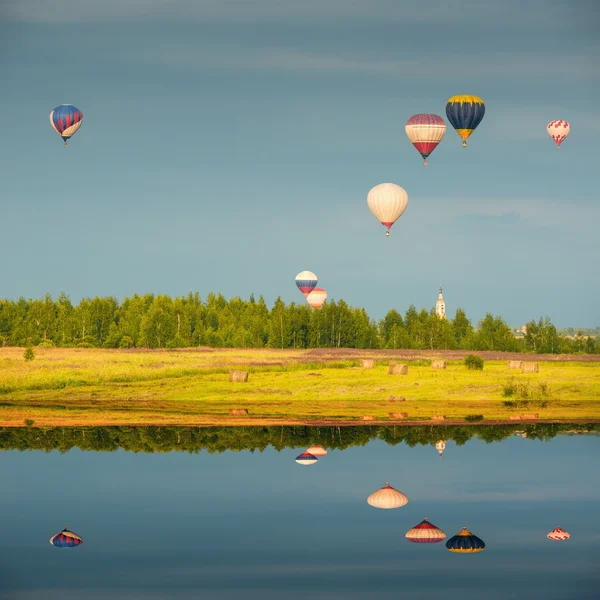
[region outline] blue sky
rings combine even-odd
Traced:
[[[473,439],[460,448],[450,441],[441,460],[433,446],[389,446],[379,441],[341,451],[333,450],[311,467],[298,466],[293,460],[302,449],[256,452],[138,454],[119,452],[0,452],[0,471],[10,483],[0,496],[0,597],[10,600],[53,600],[69,594],[92,599],[201,598],[300,598],[338,599],[398,598],[398,591],[417,600],[439,596],[441,592],[503,600],[518,590],[522,598],[554,600],[597,598],[600,523],[596,515],[600,494],[600,480],[594,473],[599,439],[595,436],[575,437],[560,436],[547,443],[514,437],[492,445]],[[451,537],[465,525],[487,543],[483,553],[466,556],[450,554],[442,544],[423,547],[408,543],[403,534],[426,517]],[[367,505],[366,498],[388,481],[408,497],[408,504],[397,510],[377,510]],[[57,550],[47,540],[66,525],[85,539],[80,549]],[[567,543],[551,542],[544,536],[558,525],[573,535]]]
[[[490,310],[515,325],[546,314],[559,326],[590,327],[599,325],[597,260],[600,252],[597,155],[600,44],[593,36],[599,23],[591,3],[543,0],[519,2],[344,0],[180,1],[8,0],[0,14],[0,65],[4,142],[0,149],[1,297],[38,296],[65,290],[76,302],[83,296],[153,293],[222,292],[227,296],[263,294],[269,304],[280,294],[285,301],[303,301],[292,282],[299,270],[313,270],[329,293],[382,318],[389,307],[432,306],[442,280],[450,316],[460,305],[474,321]],[[488,112],[465,150],[451,127],[426,168],[405,136],[404,123],[411,114],[431,111],[444,117],[447,98],[463,92],[482,96]],[[369,188],[388,181],[404,186],[410,203],[389,238],[365,205]],[[48,113],[59,103],[74,103],[84,114],[84,124],[66,149],[48,122]],[[557,151],[544,127],[557,117],[571,122],[572,134]]]

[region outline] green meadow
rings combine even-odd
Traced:
[[[395,424],[425,421],[468,422],[508,421],[522,415],[526,420],[568,421],[600,419],[600,363],[539,360],[539,373],[522,373],[508,368],[507,360],[486,360],[483,370],[467,370],[462,359],[447,360],[447,369],[432,369],[430,358],[360,352],[363,357],[375,357],[375,368],[361,369],[358,354],[340,350],[319,354],[306,350],[220,349],[167,350],[157,351],[36,348],[34,360],[24,361],[23,348],[1,348],[0,353],[0,426],[167,425],[255,425],[309,423],[355,424],[372,421]],[[408,365],[408,375],[387,375],[390,358]],[[248,383],[228,382],[230,368],[250,371]],[[229,409],[246,409],[249,414],[230,416]],[[443,359],[443,351],[435,354]]]

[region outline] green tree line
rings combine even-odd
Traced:
[[[471,439],[479,439],[489,443],[501,441],[518,432],[526,434],[529,439],[548,440],[562,433],[586,433],[600,431],[599,425],[543,424],[528,425],[432,426],[402,427],[382,426],[340,427],[278,426],[262,427],[64,427],[39,428],[35,427],[0,428],[0,450],[34,450],[67,452],[74,448],[89,451],[113,452],[119,450],[148,453],[177,451],[191,453],[203,451],[214,453],[229,451],[262,451],[270,446],[279,451],[288,448],[306,448],[312,445],[321,445],[329,449],[343,449],[355,446],[362,446],[374,440],[381,440],[390,445],[405,443],[410,447],[435,444],[438,440],[453,441],[460,447]]]
[[[84,298],[76,305],[62,292],[56,300],[48,294],[42,299],[0,299],[0,346],[96,347],[101,348],[172,348],[200,346],[254,348],[318,348],[451,349],[549,353],[594,353],[600,351],[598,338],[579,336],[574,338],[560,335],[548,317],[527,323],[527,334],[519,339],[500,316],[488,314],[474,326],[462,308],[457,309],[454,319],[439,319],[432,308],[417,310],[412,304],[403,314],[392,308],[379,323],[371,318],[363,308],[353,308],[342,300],[326,302],[320,310],[313,310],[307,304],[285,303],[279,297],[270,309],[261,296],[257,301],[253,295],[247,300],[236,297],[230,299],[211,293],[203,300],[197,292],[175,298],[165,295],[135,295],[120,302],[114,297]]]

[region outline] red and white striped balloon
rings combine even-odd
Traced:
[[[320,309],[326,300],[327,298],[327,292],[322,288],[316,287],[308,294],[307,299],[308,304],[314,309]]]
[[[558,527],[551,531],[547,534],[547,538],[552,540],[559,541],[563,541],[569,539],[572,535],[560,527]]]
[[[430,523],[426,517],[423,521],[408,531],[405,536],[408,541],[415,543],[438,543],[446,539],[446,535],[442,530],[431,523]]]
[[[405,126],[407,137],[424,159],[424,165],[428,164],[427,159],[440,142],[446,131],[446,124],[442,118],[434,114],[416,114],[408,119]]]
[[[310,447],[305,451],[319,458],[324,456],[327,454],[327,450],[321,446],[316,445],[318,446],[312,446]]]
[[[547,131],[550,136],[557,144],[557,148],[560,148],[561,143],[566,139],[570,132],[570,125],[567,121],[561,120],[555,120],[550,122],[547,126]]]

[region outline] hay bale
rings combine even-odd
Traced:
[[[392,362],[388,368],[388,375],[404,375],[408,374],[408,364],[399,364]]]
[[[521,416],[515,415],[511,415],[507,418],[510,420],[520,420],[521,418]]]
[[[446,361],[444,360],[432,360],[432,361],[431,365],[432,369],[446,369]]]
[[[375,360],[373,359],[361,359],[360,362],[360,366],[361,368],[370,369],[374,368],[375,364]]]
[[[248,410],[243,408],[240,408],[236,409],[229,409],[229,415],[248,415]]]
[[[537,413],[528,413],[524,414],[521,414],[520,417],[522,419],[537,419],[539,418],[539,414]]]
[[[395,419],[404,419],[408,418],[408,413],[403,413],[392,412],[388,413],[389,417]]]
[[[512,361],[508,361],[508,368],[511,369],[522,369],[523,361],[510,360]]]
[[[402,402],[406,401],[406,398],[401,396],[399,396],[389,395],[387,399],[388,402]]]
[[[441,415],[436,415],[431,417],[431,420],[437,421],[441,421],[445,420],[445,416]]]
[[[537,362],[523,362],[521,367],[521,371],[524,373],[538,373],[539,371],[539,363]]]
[[[375,417],[373,416],[361,416],[360,419],[362,421],[375,421]]]
[[[248,372],[246,371],[242,371],[231,369],[229,373],[229,382],[247,382],[248,380]]]

